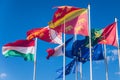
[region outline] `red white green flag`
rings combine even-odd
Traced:
[[[33,40],[17,40],[16,42],[5,44],[2,48],[2,52],[5,57],[13,56],[16,57],[23,57],[24,59],[25,60],[30,61],[34,61],[34,56],[35,50],[34,52],[35,48],[35,41]]]

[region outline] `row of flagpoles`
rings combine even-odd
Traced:
[[[36,60],[37,42],[37,38],[44,40],[48,42],[58,43],[64,47],[63,52],[63,80],[66,80],[66,62],[66,58],[65,60],[66,54],[66,34],[74,34],[75,40],[76,42],[77,38],[77,35],[89,36],[89,48],[90,66],[90,80],[93,80],[92,63],[92,47],[93,43],[92,43],[91,26],[90,9],[90,5],[88,5],[88,9],[76,8],[69,6],[62,6],[58,7],[58,9],[55,13],[53,19],[49,24],[49,27],[39,28],[31,30],[27,32],[27,40],[29,41],[22,41],[22,40],[11,44],[10,42],[9,46],[13,47],[11,48],[9,48],[7,43],[3,48],[3,53],[7,56],[15,56],[10,52],[6,54],[7,51],[5,50],[9,50],[12,49],[12,52],[18,51],[15,53],[21,52],[19,48],[19,51],[17,48],[15,49],[15,45],[24,47],[22,46],[28,47],[30,48],[31,46],[34,47],[34,51],[30,50],[32,54],[33,51],[34,53],[34,67],[33,76],[33,80],[36,80]],[[76,72],[76,74],[75,79],[78,80],[78,69],[80,69],[80,80],[82,80],[82,61],[80,61],[80,67],[76,66],[78,65],[78,57],[76,56],[72,57],[75,58]],[[106,68],[106,80],[108,80],[108,68],[106,54],[106,43],[102,42],[102,40],[101,39],[101,44],[104,44],[104,57]],[[120,69],[120,61],[119,46],[118,33],[117,22],[117,18],[115,18],[116,28],[116,37],[115,41],[117,40],[118,53],[119,65],[119,71]],[[61,36],[62,31],[64,33],[63,40],[61,43],[62,38],[58,37],[59,34]],[[80,21],[84,23],[84,22],[88,24],[86,26],[85,23],[83,27],[83,25],[79,25],[76,23],[79,23],[80,23]],[[79,57],[81,58],[82,56],[81,48],[79,48],[80,50],[79,54],[80,53]],[[34,43],[28,40],[33,40],[35,37],[35,41]],[[84,27],[88,29],[88,30],[83,29],[83,31],[81,31],[81,28],[85,28]],[[29,43],[29,45],[27,44],[27,46],[21,43]],[[73,27],[67,24],[75,25]],[[114,44],[109,44],[115,46],[116,46],[115,42]],[[50,56],[48,56],[48,58],[53,55],[54,54],[50,54]],[[29,58],[23,57],[26,59],[31,59],[33,58]],[[55,34],[55,33],[57,32],[57,34],[56,35],[52,35]],[[77,28],[76,29],[76,25],[78,25]],[[67,27],[68,33],[66,30]],[[105,30],[106,30],[106,28],[102,29]],[[104,35],[102,39],[103,39],[105,35]],[[22,55],[18,55],[16,56],[20,56]],[[86,13],[87,14],[87,18],[86,15]],[[82,17],[80,16],[81,14],[82,16]],[[75,33],[72,32],[76,31],[75,32]],[[86,12],[87,9],[87,13]],[[77,15],[77,19],[76,17]],[[75,24],[75,20],[76,22]],[[58,26],[58,30],[57,28]],[[26,51],[25,53],[27,53]],[[112,25],[113,27],[113,24]],[[70,30],[72,31],[69,31]],[[106,38],[105,39],[106,41]],[[23,51],[22,52],[23,54]]]

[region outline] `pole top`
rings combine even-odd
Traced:
[[[88,5],[88,9],[90,9],[90,2]]]
[[[117,22],[117,18],[115,16],[115,22]]]

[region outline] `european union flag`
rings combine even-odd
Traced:
[[[89,56],[90,51],[89,53],[89,47],[86,43],[86,39],[82,40],[76,40],[74,43],[72,42],[73,43],[69,42],[73,40],[72,39],[71,37],[70,41],[66,42],[67,45],[66,46],[67,50],[66,48],[66,55],[70,55],[71,59],[72,58],[75,56],[78,60],[77,61],[84,63],[85,63],[85,62],[90,60],[90,54]],[[92,47],[92,60],[100,60],[104,59],[103,52],[103,45],[101,44],[97,44],[93,46]],[[66,64],[65,71],[65,75],[71,74],[70,73],[75,71],[75,63],[76,59],[75,59],[72,61],[67,65]],[[61,74],[56,78],[59,79],[57,78],[62,78],[63,76],[63,72],[62,68],[58,70],[57,69],[57,73]],[[72,47],[71,49],[71,45],[72,43]],[[68,48],[68,53],[67,51]]]
[[[73,67],[75,64],[75,60],[72,60],[70,63],[65,66],[65,75],[66,75],[70,74],[73,70],[74,67]],[[60,69],[59,70],[58,68],[57,73],[60,74],[56,79],[62,78],[63,76],[63,68]]]
[[[78,61],[83,63],[87,61],[89,61],[90,56],[89,55],[90,51],[89,53],[89,44],[86,44],[86,40],[76,40],[73,44],[72,49],[73,53],[72,51],[73,56],[76,56],[78,59]],[[92,60],[99,60],[104,59],[103,52],[103,45],[101,44],[97,44],[93,46],[92,47]]]

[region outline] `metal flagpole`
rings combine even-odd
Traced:
[[[37,46],[37,38],[35,38],[35,44],[34,57],[34,71],[33,76],[33,80],[36,80],[36,58]]]
[[[88,6],[88,14],[89,18],[88,16],[89,20],[88,22],[89,26],[89,45],[90,57],[90,80],[92,80],[92,56],[91,43],[91,30],[90,17],[90,3]]]
[[[82,62],[80,62],[80,80],[82,80]],[[79,48],[80,52],[80,57],[82,60],[81,48]]]
[[[78,63],[77,58],[78,57],[74,56],[75,62],[75,68],[76,66],[75,71],[75,80],[78,80],[78,66],[77,61]]]
[[[108,66],[107,62],[106,49],[106,44],[104,44],[104,59],[106,72],[106,80],[108,80]]]
[[[118,34],[118,27],[117,18],[115,18],[116,26],[116,34],[118,46],[118,54],[119,66],[119,72],[120,70],[120,52],[119,47],[120,49],[119,45],[119,41]]]
[[[65,42],[65,35],[66,37],[65,32],[65,19],[64,21],[64,48],[63,61],[63,80],[65,80],[65,45],[66,47]]]
[[[78,80],[78,67],[77,62],[78,64],[78,59],[76,55],[75,58],[75,65],[76,69],[75,72],[76,72],[75,76],[75,80]],[[75,34],[75,42],[77,39],[77,34]]]

